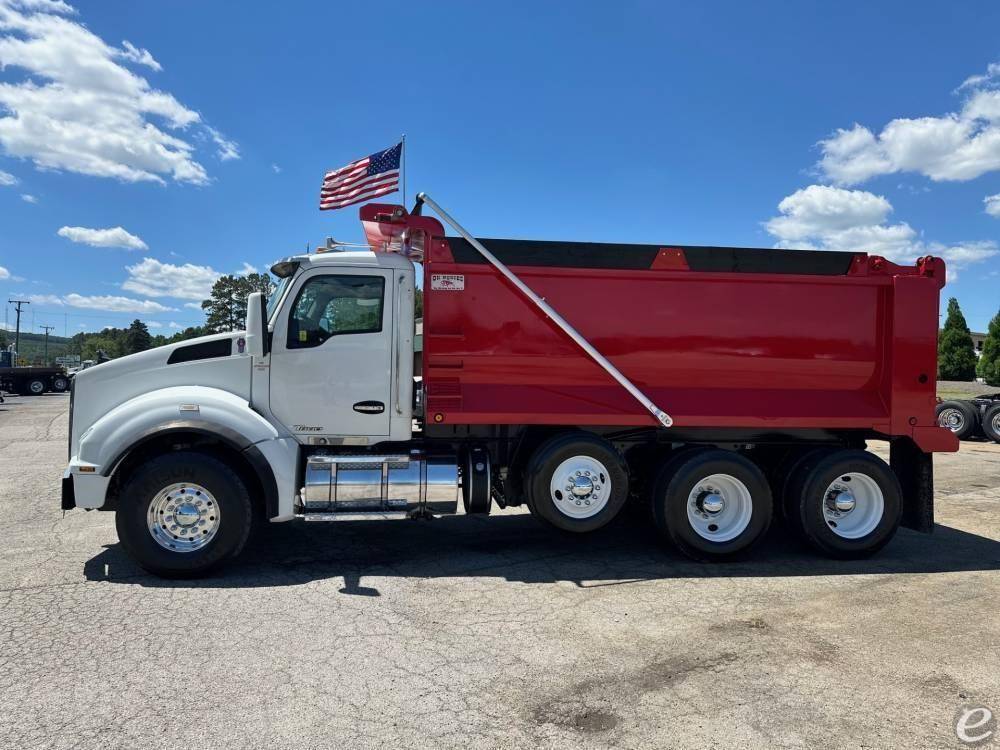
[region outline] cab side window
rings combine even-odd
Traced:
[[[288,349],[317,347],[333,336],[354,334],[375,333],[382,331],[384,292],[384,278],[376,276],[332,275],[315,276],[306,282],[296,297],[289,320],[287,343]]]

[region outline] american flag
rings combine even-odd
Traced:
[[[368,200],[398,190],[402,142],[391,148],[372,154],[326,174],[323,181],[320,198],[320,210],[332,210]]]

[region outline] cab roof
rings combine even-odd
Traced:
[[[377,253],[367,250],[321,251],[312,253],[302,254],[285,257],[273,264],[270,269],[272,274],[280,278],[292,275],[299,267],[345,266],[358,267],[401,268],[411,268],[412,264],[410,260],[396,253]]]

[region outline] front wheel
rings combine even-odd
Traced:
[[[46,389],[46,385],[44,381],[38,378],[33,378],[27,382],[24,388],[24,395],[39,396],[45,393]]]
[[[188,578],[203,575],[239,554],[249,537],[253,519],[252,504],[246,487],[235,471],[214,457],[199,453],[185,451],[162,455],[146,462],[126,482],[120,495],[116,517],[116,528],[123,547],[140,566],[149,572],[165,578]]]
[[[56,376],[52,382],[52,389],[56,392],[62,392],[66,391],[69,387],[69,381],[67,377],[61,376]]]

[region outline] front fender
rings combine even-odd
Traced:
[[[116,465],[136,443],[152,434],[169,428],[172,423],[183,423],[196,431],[212,432],[225,437],[242,450],[258,443],[288,437],[251,408],[247,401],[231,393],[218,389],[199,386],[179,386],[156,390],[131,399],[116,407],[95,422],[81,437],[76,460],[93,466],[101,476],[109,476]]]

